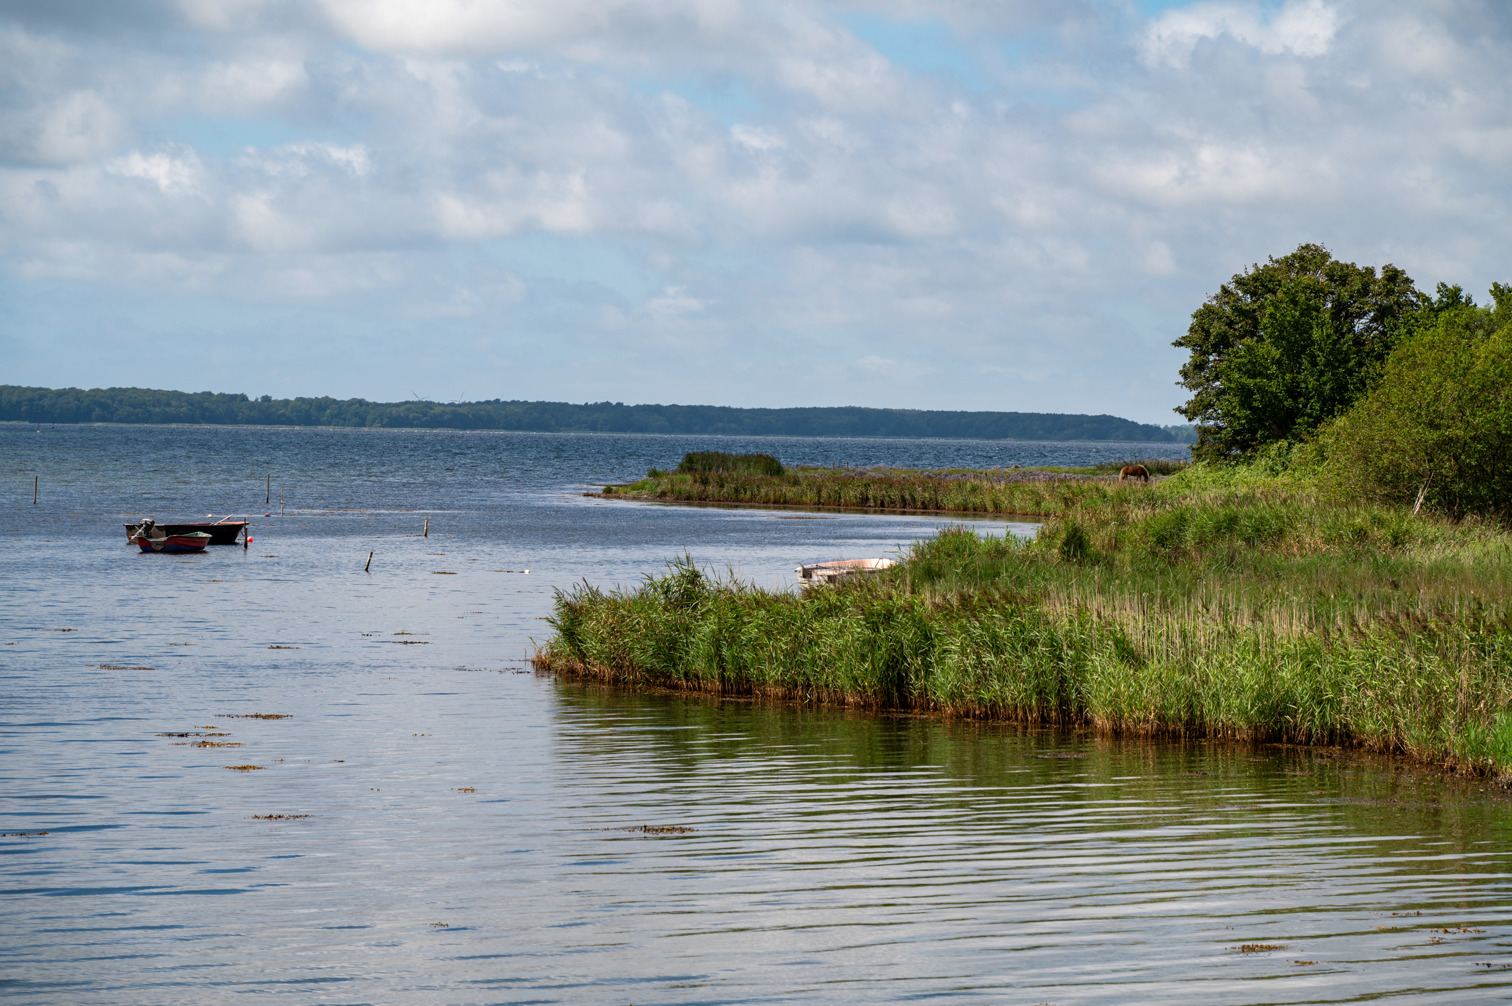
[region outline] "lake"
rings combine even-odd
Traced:
[[[355,1003],[1110,1003],[1503,1002],[1512,994],[1512,806],[1503,792],[1393,760],[1305,748],[1133,742],[988,724],[631,693],[536,676],[525,661],[548,634],[553,591],[581,581],[631,587],[676,555],[783,590],[800,562],[894,554],[952,519],[667,506],[585,497],[583,492],[673,465],[685,450],[771,451],[788,464],[951,466],[1063,464],[1182,454],[1182,446],[120,426],[34,428],[0,423],[0,468],[8,496],[0,534],[0,1001],[44,1004]],[[125,544],[123,522],[148,513],[161,519],[250,514],[253,543],[189,556],[143,554]],[[980,519],[988,533],[1031,533],[1029,526]]]

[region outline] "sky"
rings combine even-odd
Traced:
[[[0,383],[448,401],[506,399],[780,406],[832,405],[1113,414],[1160,425],[1180,422],[1177,339],[1195,309],[1234,273],[1311,241],[1359,264],[1402,266],[1425,291],[1448,281],[1479,295],[1511,276],[1512,6],[1475,0],[1308,0],[1172,3],[1119,0],[815,0],[111,0],[0,0]]]

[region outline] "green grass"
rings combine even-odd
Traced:
[[[1132,494],[1150,491],[1146,485],[1039,470],[918,470],[894,469],[853,470],[800,468],[769,476],[707,471],[651,471],[647,477],[629,485],[606,487],[606,493],[664,501],[798,507],[1007,514],[1047,517],[1078,505],[1107,498],[1132,498]]]
[[[710,576],[683,560],[631,592],[605,592],[586,587],[557,596],[554,636],[538,656],[540,666],[640,684],[1095,727],[1110,732],[1358,745],[1475,771],[1512,774],[1512,536],[1496,524],[1417,517],[1404,508],[1331,506],[1317,500],[1305,483],[1243,470],[1197,466],[1146,489],[1099,482],[1055,500],[1060,508],[1032,543],[955,529],[914,547],[906,562],[883,574],[794,596]]]

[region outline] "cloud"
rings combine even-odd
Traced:
[[[1360,262],[1397,261],[1427,286],[1442,278],[1479,290],[1495,280],[1507,234],[1512,131],[1508,19],[1478,0],[1183,4],[1145,20],[1119,4],[894,0],[770,5],[749,0],[418,2],[141,2],[107,32],[83,5],[17,3],[0,15],[0,277],[13,304],[10,341],[26,340],[29,382],[67,385],[86,356],[57,341],[57,313],[76,303],[144,329],[187,297],[201,306],[200,331],[236,330],[250,309],[292,312],[266,336],[283,374],[337,328],[393,346],[407,337],[470,347],[485,338],[507,364],[459,358],[470,388],[492,380],[503,397],[687,400],[800,405],[818,395],[868,404],[1106,412],[1168,421],[1178,356],[1169,346],[1201,299],[1244,265],[1315,239]],[[855,16],[890,24],[890,40],[924,31],[938,52],[973,64],[960,74],[859,37]],[[403,395],[383,368],[354,365],[349,388],[269,387],[278,392]],[[68,284],[64,306],[31,309],[55,283]]]
[[[1333,7],[1321,0],[1288,0],[1279,10],[1267,17],[1261,8],[1253,3],[1204,2],[1165,11],[1148,26],[1141,41],[1141,52],[1147,62],[1180,68],[1186,65],[1198,43],[1227,37],[1268,55],[1288,54],[1306,58],[1318,58],[1327,53],[1339,27],[1339,15]]]

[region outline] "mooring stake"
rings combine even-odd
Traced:
[[[37,506],[38,498],[39,476],[34,475],[34,498],[33,503]]]
[[[422,537],[428,537],[428,517],[424,522],[423,533]]]
[[[365,573],[369,571],[370,564],[374,553],[370,551],[367,561],[364,567],[364,571]]]

